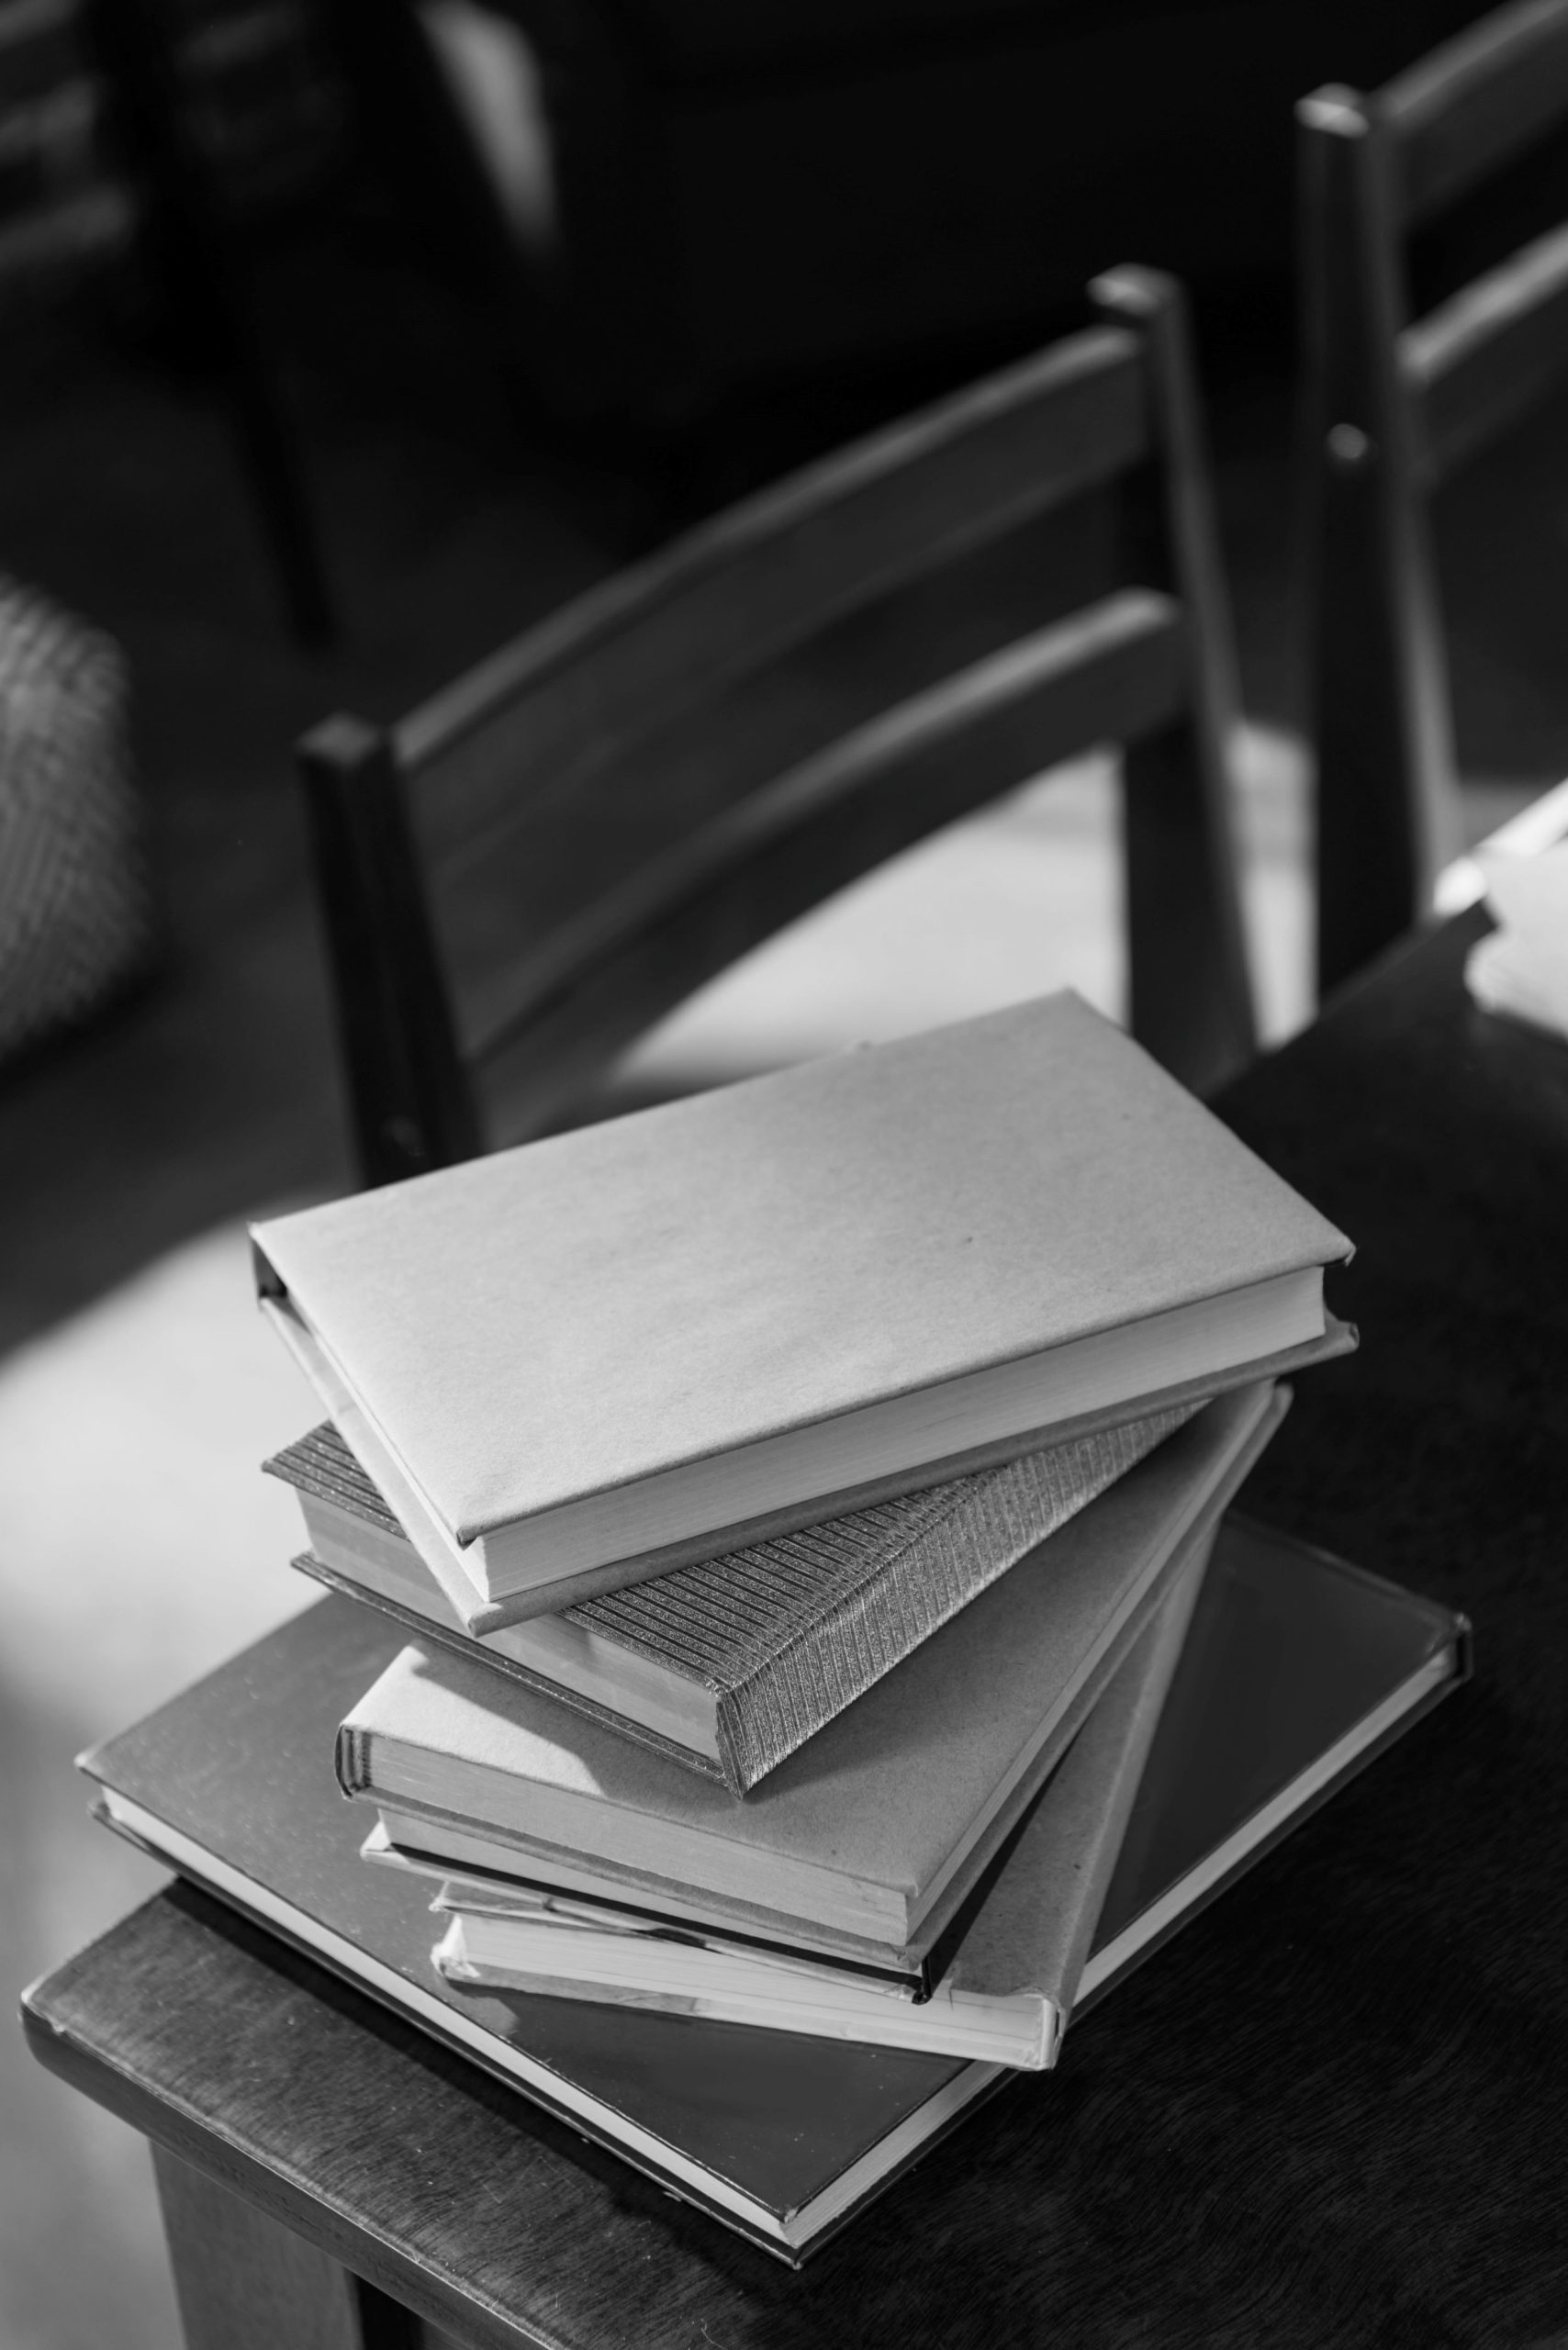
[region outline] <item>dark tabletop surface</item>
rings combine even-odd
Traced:
[[[1011,2084],[798,2275],[689,2210],[364,1999],[193,1892],[162,1895],[42,1986],[32,2026],[39,2054],[131,2120],[310,2232],[352,2266],[471,2338],[590,2345],[927,2344],[949,2350],[1011,2344],[1506,2345],[1542,2350],[1568,2340],[1568,1046],[1482,1016],[1462,993],[1462,951],[1484,923],[1475,914],[1394,957],[1224,1098],[1222,1113],[1359,1244],[1330,1300],[1362,1328],[1361,1352],[1303,1379],[1294,1412],[1247,1491],[1250,1511],[1467,1612],[1475,1625],[1475,1677],[1072,2031],[1056,2073]]]

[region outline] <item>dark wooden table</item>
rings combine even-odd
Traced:
[[[187,1889],[160,1895],[36,1991],[26,2021],[39,2058],[147,2133],[158,2161],[190,2344],[441,2343],[802,2349],[809,2344],[1303,2345],[1550,2347],[1568,2335],[1568,1048],[1473,1011],[1460,977],[1478,913],[1396,955],[1225,1098],[1224,1114],[1360,1244],[1332,1301],[1362,1326],[1361,1355],[1312,1375],[1247,1496],[1256,1513],[1471,1613],[1477,1676],[1074,2030],[1055,2074],[1014,2082],[798,2275],[679,2204],[336,1980]]]

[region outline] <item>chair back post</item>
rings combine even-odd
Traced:
[[[1422,497],[1414,415],[1399,377],[1398,341],[1407,309],[1401,255],[1396,152],[1376,100],[1329,85],[1297,106],[1302,202],[1305,387],[1304,416],[1310,726],[1316,748],[1316,966],[1319,993],[1329,990],[1429,910],[1437,874],[1457,845],[1457,789],[1432,554]]]
[[[1126,741],[1123,756],[1131,1029],[1142,1043],[1196,1091],[1210,1091],[1255,1055],[1257,1035],[1238,887],[1232,750],[1238,717],[1235,653],[1208,484],[1185,297],[1178,282],[1160,271],[1124,266],[1100,275],[1090,287],[1091,301],[1106,319],[1136,329],[1144,349],[1151,431],[1161,495],[1150,495],[1156,470],[1146,466],[1129,486],[1128,528],[1137,575],[1171,590],[1186,611],[1184,708],[1172,722]]]
[[[376,1186],[477,1155],[484,1148],[476,1104],[457,1048],[444,979],[419,876],[394,747],[385,731],[342,714],[317,726],[298,745],[297,760],[313,841],[314,866],[332,971],[342,1064],[348,1074],[357,1154],[364,1183]]]

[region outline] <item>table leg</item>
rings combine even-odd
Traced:
[[[152,2156],[186,2350],[446,2350],[447,2338],[421,2326],[416,2315],[353,2275],[292,2230],[156,2144]]]

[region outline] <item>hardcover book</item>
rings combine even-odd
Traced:
[[[1150,1744],[1213,1547],[1213,1528],[1119,1667],[1017,1830],[928,1997],[914,1986],[824,1962],[749,1948],[644,1915],[469,1878],[446,1881],[431,1906],[447,1925],[431,1956],[449,1982],[636,2006],[778,2031],[941,2053],[1039,2071],[1054,2062]]]
[[[539,1614],[1073,1437],[1316,1360],[1354,1341],[1325,1311],[1321,1274],[1350,1244],[1114,1025],[1065,994],[661,1106],[266,1223],[254,1232],[260,1300],[354,1453],[472,1632]]]
[[[1285,1398],[1265,1385],[1215,1400],[945,1626],[742,1800],[469,1658],[442,1650],[406,1648],[349,1711],[338,1735],[338,1773],[345,1793],[414,1818],[478,1832],[518,1852],[521,1874],[576,1862],[645,1897],[674,1894],[873,1953],[924,1955],[1062,1753],[1169,1582],[1231,1495],[1277,1424]]]
[[[432,1965],[429,1886],[407,1873],[362,1864],[356,1809],[340,1800],[330,1761],[334,1724],[394,1651],[398,1636],[369,1609],[329,1597],[83,1760],[108,1824],[680,2194],[792,2264],[810,2254],[1004,2080],[1014,2095],[1052,2095],[1052,2086],[983,2062],[821,2040],[562,1999],[455,1990]],[[1445,1612],[1315,1551],[1230,1521],[1221,1535],[1144,1775],[1077,2003],[1105,1993],[1147,1951],[1462,1674],[1463,1627]],[[1204,2030],[1195,2018],[1193,2062],[1202,2062]]]
[[[1046,1537],[1054,1533],[1200,1407],[1193,1404],[1083,1438],[610,1594],[472,1639],[376,1490],[328,1423],[263,1465],[297,1490],[312,1551],[295,1563],[329,1584],[378,1604],[416,1636],[479,1650],[499,1670],[743,1795]]]

